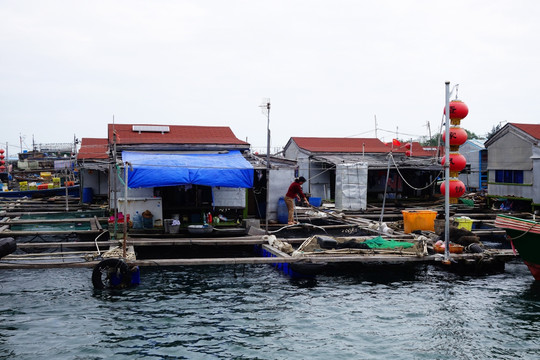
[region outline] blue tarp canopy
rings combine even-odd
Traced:
[[[237,149],[226,153],[167,153],[122,151],[122,162],[130,162],[132,170],[128,171],[128,186],[131,188],[171,186],[194,184],[199,185],[244,188],[253,188],[253,181],[254,171],[252,166]]]

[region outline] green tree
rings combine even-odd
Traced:
[[[469,141],[470,140],[476,139],[480,139],[482,138],[473,132],[469,131],[466,128],[465,130],[468,136]]]
[[[488,141],[495,133],[497,133],[501,128],[501,123],[500,123],[497,125],[493,126],[490,132],[488,132],[487,137],[486,135]]]

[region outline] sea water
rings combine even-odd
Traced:
[[[146,267],[141,269],[141,285],[125,290],[94,290],[91,283],[91,269],[0,270],[0,359],[388,359],[532,359],[540,357],[540,287],[520,261],[507,263],[505,273],[484,276],[460,276],[426,265],[407,272],[372,271],[355,274],[329,275],[306,279],[291,278],[269,265],[204,266],[192,267]]]

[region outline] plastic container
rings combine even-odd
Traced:
[[[318,197],[311,197],[309,198],[309,202],[312,206],[319,207],[320,207],[322,203],[322,198]]]
[[[404,233],[410,233],[413,231],[419,230],[434,231],[434,225],[437,212],[430,210],[412,210],[408,211],[404,210],[402,211],[404,223]]]
[[[123,223],[124,221],[124,216],[122,212],[118,212],[117,221],[117,223]],[[114,223],[114,216],[110,216],[108,222],[110,223]],[[130,219],[130,214],[127,214],[127,220],[129,223]]]
[[[39,184],[37,187],[38,190],[43,190],[48,189],[48,184]]]
[[[28,190],[28,185],[27,181],[22,181],[20,182],[19,183],[19,189],[22,191]]]
[[[171,223],[169,226],[168,232],[171,234],[175,234],[179,233],[180,227],[181,222],[177,219],[173,219],[172,218]]]
[[[133,218],[133,229],[142,229],[143,227],[143,221],[142,216],[137,210]]]
[[[142,217],[142,227],[145,229],[152,229],[154,226],[153,217],[152,213],[148,210],[147,210],[143,212]]]
[[[463,253],[464,249],[462,245],[450,243],[449,246],[449,251],[450,253],[459,254]],[[445,252],[445,245],[442,241],[438,241],[438,242],[434,244],[434,248],[435,252],[442,254],[446,253]]]
[[[93,200],[93,189],[90,187],[85,187],[87,188],[83,188],[82,197],[82,202],[85,203],[91,203]]]
[[[287,206],[283,197],[280,197],[278,201],[277,210],[277,219],[280,224],[287,224],[288,222],[288,210]]]
[[[473,220],[467,217],[458,217],[454,219],[454,222],[458,228],[461,228],[470,231],[472,230]]]

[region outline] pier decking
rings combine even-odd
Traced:
[[[140,256],[135,260],[128,261],[131,266],[186,266],[209,265],[266,264],[334,264],[381,265],[440,264],[443,255],[431,253],[419,255],[400,252],[391,253],[378,251],[350,254],[326,254],[322,256],[291,256],[269,245],[268,240],[261,235],[267,232],[263,229],[256,229],[256,235],[230,236],[225,230],[210,237],[189,236],[189,234],[167,234],[152,232],[144,233],[129,233],[125,245],[133,248],[137,254],[149,252],[160,256]],[[31,241],[17,242],[18,252],[0,259],[0,269],[33,268],[84,267],[91,268],[99,264],[103,251],[121,245],[123,234],[118,234],[119,240],[109,240],[108,229],[101,224],[107,224],[107,218],[95,216],[73,219],[21,219],[22,214],[28,214],[19,205],[3,212],[0,222],[0,237],[34,237]],[[379,215],[372,212],[339,214],[332,211],[321,214],[329,220],[324,224],[312,223],[320,217],[309,213],[310,209],[300,209],[298,217],[302,223],[297,226],[288,226],[272,223],[268,229],[268,234],[272,234],[296,247],[314,234],[327,235],[332,232],[353,238],[361,233],[365,236],[376,236],[380,234],[372,227],[379,219]],[[500,266],[516,257],[510,249],[488,249],[482,253],[451,254],[452,263],[460,266],[491,263]],[[65,230],[42,230],[35,227],[41,225],[74,224],[85,224],[89,229],[79,230],[72,228]],[[383,236],[386,238],[407,241],[414,241],[418,235],[405,233],[397,230]],[[505,235],[503,230],[492,228],[483,228],[472,231],[475,235],[488,237]],[[46,234],[54,239],[61,235],[74,235],[80,238],[76,241],[42,241]],[[402,220],[401,210],[397,209],[385,213],[384,220]],[[493,215],[482,213],[474,214],[467,212],[465,216],[470,216],[489,224]],[[13,230],[13,227],[29,226],[33,229]],[[229,252],[220,253],[224,248],[235,249]],[[433,233],[424,233],[432,238],[437,236]],[[236,252],[237,249],[249,249],[249,251]],[[189,252],[197,248],[195,254]]]

